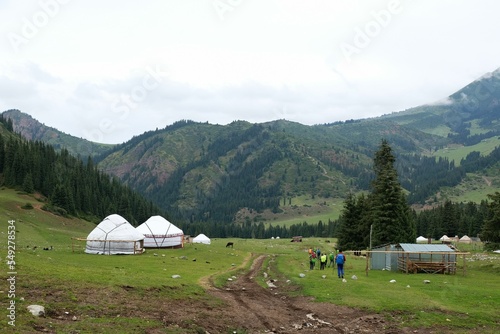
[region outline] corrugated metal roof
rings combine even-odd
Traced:
[[[407,252],[454,252],[454,250],[447,246],[448,245],[440,244],[407,244],[403,243],[398,245],[402,249]]]

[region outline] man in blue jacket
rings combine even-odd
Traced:
[[[339,252],[336,257],[335,260],[335,261],[337,265],[338,273],[338,277],[340,278],[344,278],[344,263],[346,262],[346,258],[341,249]]]

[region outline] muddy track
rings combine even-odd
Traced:
[[[243,330],[247,333],[385,333],[418,333],[418,331],[397,328],[395,323],[378,314],[373,314],[360,310],[352,309],[327,303],[316,303],[311,298],[301,297],[288,297],[287,288],[288,283],[285,279],[268,281],[268,288],[260,286],[255,280],[264,278],[262,267],[267,255],[252,256],[253,263],[249,271],[239,277],[232,277],[224,289],[218,289],[212,285],[208,287],[207,292],[214,297],[223,301],[225,306],[217,308],[217,319],[218,325],[214,327],[206,326],[205,328],[208,333],[221,333],[231,329],[236,331]]]

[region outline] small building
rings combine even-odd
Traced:
[[[426,272],[429,273],[443,273],[454,274],[456,270],[456,256],[455,251],[445,244],[410,244],[402,243],[400,244],[390,244],[379,246],[373,249],[371,253],[371,264],[370,269],[375,270],[402,271],[408,273]]]
[[[293,236],[291,242],[302,242],[302,236]]]
[[[373,248],[371,255],[371,270],[380,270],[397,271],[398,263],[398,259],[396,251],[396,245],[392,244],[386,244]]]
[[[456,268],[457,256],[455,250],[444,244],[410,244],[403,243],[395,245],[398,252],[398,269],[407,273],[414,273],[423,272],[427,273],[456,274]]]

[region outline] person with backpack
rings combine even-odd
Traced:
[[[330,267],[335,267],[334,260],[335,262],[335,255],[333,251],[331,251],[329,255],[329,261],[330,261],[328,265]]]
[[[337,265],[338,273],[338,277],[340,278],[344,278],[344,265],[346,261],[346,258],[341,249],[339,252],[336,257],[335,260],[335,261]]]
[[[310,270],[314,270],[315,265],[316,261],[316,254],[314,251],[311,255],[310,253],[309,259],[310,265]]]

